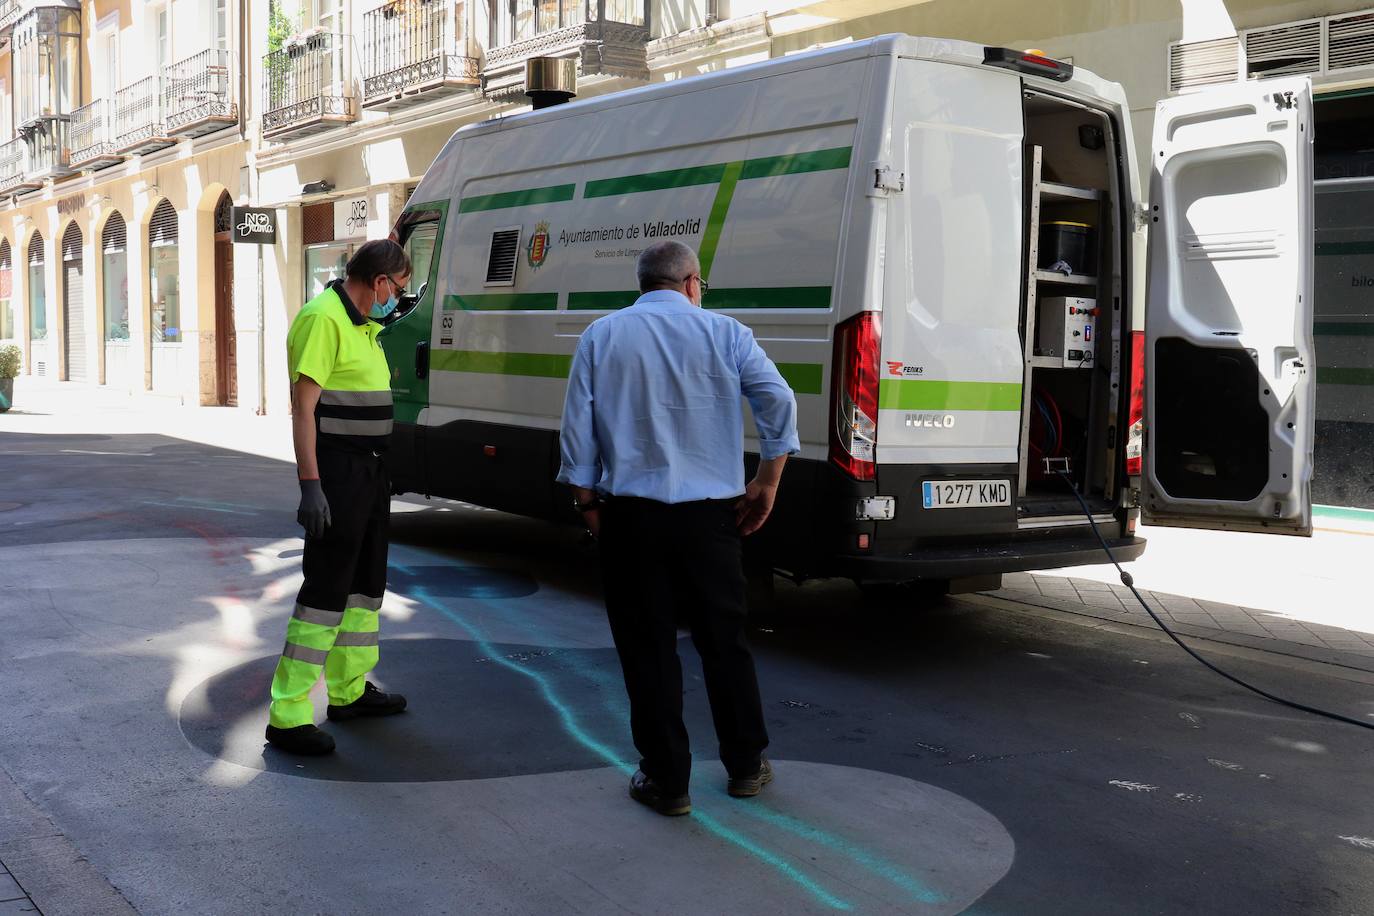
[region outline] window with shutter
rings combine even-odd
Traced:
[[[1169,92],[1176,93],[1203,86],[1237,81],[1240,73],[1240,45],[1236,36],[1196,42],[1176,42],[1169,45],[1168,55],[1169,73]]]
[[[1366,11],[1329,17],[1327,21],[1328,41],[1326,66],[1329,71],[1347,70],[1358,68],[1374,67],[1374,11]]]
[[[1317,73],[1321,70],[1322,22],[1319,18],[1304,21],[1245,31],[1243,37],[1247,76],[1260,78]]]

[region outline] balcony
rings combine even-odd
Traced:
[[[70,166],[69,122],[68,117],[44,117],[20,127],[20,135],[28,144],[28,179],[39,181],[62,178],[74,174]]]
[[[202,136],[238,124],[238,105],[233,101],[229,52],[225,50],[207,50],[167,67],[164,73],[164,93],[163,108],[167,133],[173,136],[188,137]]]
[[[164,82],[162,76],[149,76],[119,90],[115,98],[114,147],[117,152],[127,155],[147,153],[173,145],[178,141],[166,130],[163,106],[165,101]]]
[[[12,194],[20,191],[41,187],[42,181],[32,182],[28,180],[27,169],[28,156],[26,142],[21,138],[16,138],[0,146],[0,194]]]
[[[125,156],[116,150],[114,141],[113,104],[109,99],[99,99],[73,112],[70,125],[70,164],[73,169],[96,170],[108,167],[124,160]]]
[[[471,55],[464,28],[466,11],[463,3],[450,0],[413,0],[409,3],[393,2],[365,14],[365,63],[363,107],[387,110],[401,108],[420,102],[477,88],[480,82],[477,59]]]
[[[310,135],[355,121],[358,117],[357,93],[354,76],[353,44],[350,36],[325,32],[316,32],[299,39],[280,50],[268,54],[264,60],[264,112],[262,118],[263,137],[267,139],[285,139]]]
[[[486,96],[499,100],[524,101],[524,63],[531,57],[556,57],[577,59],[581,76],[612,75],[647,81],[649,77],[647,54],[649,31],[645,0],[587,0],[558,7],[540,2],[532,11],[528,6],[531,0],[521,0],[516,10],[522,15],[511,24],[509,34],[521,34],[535,24],[541,32],[494,48],[487,52],[482,75]],[[539,22],[543,17],[554,18],[543,10],[557,11],[557,22]],[[537,10],[533,23],[526,17]]]

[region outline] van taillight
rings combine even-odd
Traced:
[[[1143,331],[1132,331],[1131,336],[1131,357],[1129,381],[1129,422],[1126,446],[1126,473],[1130,476],[1140,476],[1142,472],[1143,438],[1143,412],[1145,392],[1144,384],[1145,348],[1145,337]]]
[[[878,417],[880,324],[879,313],[865,312],[836,327],[832,377],[832,416],[830,454],[831,460],[850,476],[858,480],[874,480],[876,465],[876,426]]]

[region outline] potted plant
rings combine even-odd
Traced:
[[[14,378],[19,374],[22,358],[22,350],[16,345],[12,344],[0,347],[0,412],[8,411],[12,403]]]

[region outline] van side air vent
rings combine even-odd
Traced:
[[[1321,70],[1322,23],[1320,18],[1277,26],[1244,31],[1243,36],[1247,76],[1265,78],[1289,75],[1316,73]]]
[[[1374,66],[1374,12],[1364,12],[1330,17],[1327,21],[1328,27],[1327,70],[1332,71]]]
[[[1169,75],[1169,92],[1176,93],[1203,86],[1236,81],[1239,77],[1240,67],[1239,41],[1234,36],[1206,41],[1194,42],[1178,42],[1170,44],[1168,51]]]
[[[514,286],[518,257],[521,226],[496,230],[492,235],[485,284],[489,286]]]

